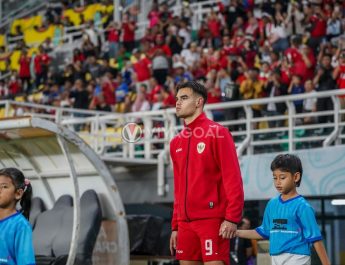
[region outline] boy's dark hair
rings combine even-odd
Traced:
[[[204,101],[204,104],[206,104],[207,98],[207,91],[205,87],[201,84],[195,81],[186,81],[188,82],[181,83],[177,85],[176,90],[176,94],[180,89],[185,88],[189,88],[193,90],[193,92],[203,97]]]
[[[298,182],[296,182],[296,186],[299,187],[302,179],[303,170],[301,161],[299,157],[295,155],[289,154],[280,154],[275,157],[271,164],[271,170],[273,171],[278,169],[279,170],[293,174],[297,173],[298,171],[300,174],[300,178]]]
[[[14,185],[15,185],[16,189],[23,189],[24,191],[22,198],[20,199],[21,211],[25,218],[29,219],[29,215],[31,206],[32,191],[32,187],[30,183],[25,183],[25,178],[22,172],[19,170],[15,168],[4,168],[0,170],[0,176],[5,176],[12,179]]]

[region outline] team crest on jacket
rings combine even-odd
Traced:
[[[198,142],[197,149],[198,153],[200,154],[204,151],[205,147],[206,146],[204,142],[200,142],[199,144]]]

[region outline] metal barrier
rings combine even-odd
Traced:
[[[345,90],[335,90],[325,92],[307,93],[298,95],[250,100],[244,100],[205,105],[205,113],[211,118],[218,119],[219,123],[229,128],[233,136],[239,156],[249,154],[287,151],[292,152],[298,149],[302,149],[341,144],[345,141],[344,117],[345,110],[340,108],[339,95],[345,95]],[[126,114],[81,110],[66,108],[58,108],[35,104],[10,101],[1,101],[0,105],[4,106],[4,117],[10,117],[18,113],[51,120],[64,125],[76,132],[106,161],[122,161],[140,163],[157,163],[159,154],[168,150],[170,141],[183,127],[182,121],[175,116],[175,109],[169,109]],[[296,113],[293,101],[314,98],[318,99],[327,97],[333,99],[333,109],[308,113]],[[285,103],[287,107],[286,113],[281,115],[273,116],[253,117],[252,105],[265,105],[269,103]],[[134,123],[140,131],[140,136],[131,135],[133,139],[123,140],[123,127],[129,123]],[[238,119],[226,119],[228,111],[240,115]],[[328,117],[329,121],[325,123],[318,122],[319,117]],[[314,123],[305,123],[304,118],[314,118]]]

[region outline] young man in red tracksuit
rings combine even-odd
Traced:
[[[185,127],[170,143],[170,154],[173,162],[174,176],[174,211],[172,221],[172,232],[170,240],[170,248],[172,255],[176,252],[176,257],[182,265],[198,265],[202,262],[209,265],[218,265],[229,264],[229,239],[236,236],[237,223],[241,220],[244,201],[242,180],[234,143],[228,129],[208,119],[203,112],[203,107],[207,99],[207,92],[204,86],[194,81],[191,81],[178,85],[176,99],[176,113],[178,117],[184,119]]]

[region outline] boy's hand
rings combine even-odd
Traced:
[[[228,221],[224,220],[220,227],[219,234],[220,237],[221,235],[223,239],[230,239],[236,237],[237,225]]]

